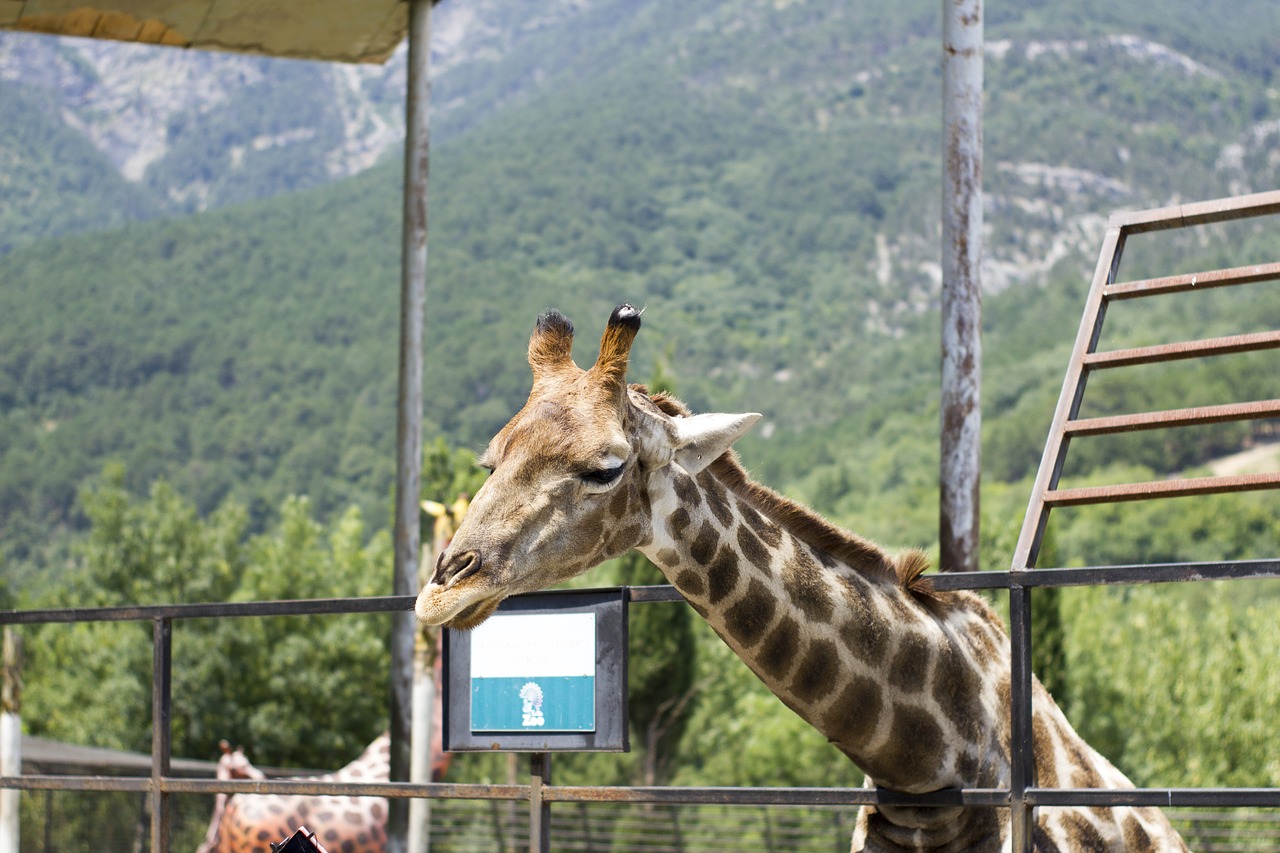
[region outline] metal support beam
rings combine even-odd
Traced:
[[[1037,783],[1034,753],[1033,694],[1031,664],[1031,612],[1030,589],[1010,579],[1010,626],[1011,648],[1010,693],[1010,787],[1011,853],[1032,853],[1034,818],[1033,809],[1026,791]]]
[[[942,211],[942,320],[940,529],[941,569],[948,571],[978,571],[979,528],[981,340],[982,166],[983,17],[981,0],[943,0],[943,82],[944,165]]]
[[[420,545],[419,508],[422,455],[423,359],[423,337],[427,248],[427,211],[429,76],[428,72],[431,0],[410,0],[410,10],[405,155],[401,295],[401,329],[397,431],[397,467],[395,513],[394,594],[410,596],[416,594]],[[409,779],[412,702],[412,678],[415,620],[411,611],[393,613],[391,630],[390,771],[392,781],[405,781]],[[408,800],[390,800],[387,830],[389,853],[405,853],[408,833]]]
[[[169,776],[171,767],[171,689],[172,667],[172,621],[166,618],[156,618],[153,623],[152,747],[152,760],[149,796],[151,812],[151,850],[165,853],[169,852],[170,817],[168,809],[169,794],[164,790],[163,778]]]
[[[529,852],[534,853],[548,853],[551,849],[550,830],[550,800],[545,796],[546,790],[552,783],[551,770],[552,753],[532,753],[531,759]]]

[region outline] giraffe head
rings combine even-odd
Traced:
[[[670,417],[625,381],[630,347],[640,327],[640,312],[625,303],[612,312],[602,338],[599,356],[591,369],[582,370],[571,360],[573,326],[565,316],[551,310],[539,317],[527,350],[534,381],[527,403],[490,443],[478,461],[493,472],[474,499],[448,550],[440,555],[430,581],[420,594],[415,607],[419,620],[466,630],[483,622],[506,596],[548,588],[644,543],[650,535],[652,521],[647,488],[649,478],[676,465],[693,475],[722,454],[760,417],[755,414]]]
[[[251,763],[244,753],[243,747],[238,746],[233,748],[226,739],[219,741],[219,747],[222,754],[217,764],[216,773],[216,779],[265,779],[265,774]]]

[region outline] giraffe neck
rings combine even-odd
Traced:
[[[922,597],[892,571],[894,560],[872,544],[846,533],[850,541],[835,543],[830,525],[807,531],[804,525],[815,520],[806,510],[751,482],[730,455],[693,478],[677,469],[650,477],[651,536],[639,547],[767,687],[867,773],[867,785],[914,793],[957,787],[997,788],[1009,785],[1009,653],[1007,636],[996,614],[974,593],[950,593],[943,599]],[[853,849],[1007,851],[1008,811],[990,808],[924,808],[879,806],[862,809]],[[1113,809],[1042,809],[1035,830],[1061,849],[1187,850],[1181,839],[1159,810],[1120,807]],[[1039,785],[1126,788],[1133,784],[1076,733],[1038,680],[1034,684],[1033,738]]]
[[[907,792],[990,783],[1007,772],[1007,765],[988,767],[1006,712],[996,712],[996,686],[983,669],[1007,657],[994,616],[975,596],[959,595],[947,607],[925,605],[899,583],[892,558],[872,544],[851,535],[843,547],[816,548],[810,541],[831,534],[829,525],[816,537],[799,528],[794,515],[808,512],[747,480],[728,456],[694,478],[677,469],[651,477],[652,539],[640,547],[698,612],[773,692],[883,786]],[[800,521],[826,524],[808,514]]]

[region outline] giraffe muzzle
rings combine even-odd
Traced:
[[[447,550],[438,557],[434,572],[430,582],[446,588],[478,572],[482,565],[482,558],[478,551],[470,550],[458,553],[451,550]]]

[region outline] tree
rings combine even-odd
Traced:
[[[205,520],[164,482],[157,482],[146,500],[131,499],[123,487],[123,470],[112,467],[97,486],[83,491],[81,501],[92,526],[62,584],[46,593],[36,606],[93,606],[372,595],[382,593],[390,558],[390,538],[384,533],[368,536],[358,510],[350,510],[328,528],[313,519],[306,498],[287,499],[275,528],[257,536],[245,537],[246,511],[229,502]],[[385,725],[386,624],[381,614],[178,621],[173,642],[173,754],[212,757],[221,737],[245,745],[258,763],[335,768],[358,753]],[[42,626],[28,645],[27,722],[31,733],[86,744],[144,751],[149,749],[151,658],[151,626],[147,623],[85,623]]]

